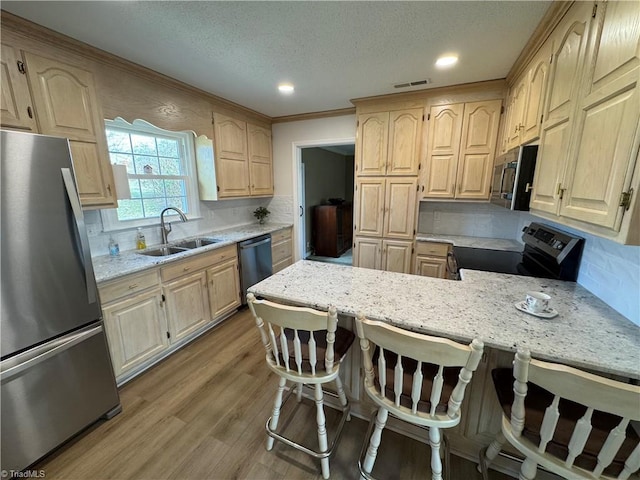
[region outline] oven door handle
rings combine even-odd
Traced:
[[[457,280],[459,279],[459,271],[457,259],[453,251],[447,253],[446,269],[451,278]]]

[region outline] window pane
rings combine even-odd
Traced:
[[[188,213],[188,204],[186,198],[187,197],[168,197],[167,200],[167,206],[171,206],[176,207],[182,210],[185,214]]]
[[[144,210],[145,212],[145,217],[149,218],[150,217],[159,217],[161,212],[166,206],[166,202],[164,198],[158,199],[143,199]]]
[[[157,157],[147,156],[143,156],[135,155],[135,169],[137,174],[151,174],[160,175],[160,170],[159,165]],[[151,172],[145,171],[145,167],[151,167]]]
[[[186,186],[184,180],[164,180],[165,190],[167,196],[186,196]]]
[[[163,180],[140,180],[141,192],[143,198],[153,198],[164,197],[165,195]]]
[[[131,153],[131,147],[129,135],[128,133],[111,130],[107,129],[106,132],[108,148],[109,152],[116,152]]]
[[[173,158],[159,157],[160,169],[160,174],[165,175],[183,175],[182,167],[182,163],[180,159]]]
[[[135,179],[129,179],[129,185],[132,198],[140,198],[141,196],[141,192],[139,180]]]
[[[178,158],[179,154],[178,141],[171,139],[157,138],[157,143],[158,155],[161,156]]]
[[[114,153],[110,153],[110,160],[112,164],[126,165],[127,169],[127,173],[135,174],[134,165],[133,156],[129,154]]]
[[[151,155],[157,155],[155,137],[146,135],[131,134],[131,140],[134,154]]]
[[[117,212],[118,220],[132,220],[137,219],[144,218],[143,209],[141,200],[126,199],[122,199],[118,201],[119,208],[118,206]]]

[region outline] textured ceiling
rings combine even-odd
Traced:
[[[2,9],[272,117],[352,107],[348,99],[406,91],[392,88],[395,84],[431,78],[428,88],[500,78],[504,78],[549,5],[548,1],[515,1],[329,2],[321,1],[309,2],[101,1],[43,2],[2,0]],[[433,66],[437,57],[446,51],[459,54],[459,65],[447,70],[438,70]],[[289,96],[280,95],[275,87],[283,80],[295,84],[295,93]]]

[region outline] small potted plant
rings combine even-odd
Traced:
[[[254,210],[253,214],[258,220],[260,224],[264,224],[270,212],[266,207],[261,206]]]

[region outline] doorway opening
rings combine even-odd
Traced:
[[[354,190],[355,145],[351,143],[339,145],[326,145],[301,148],[301,161],[300,178],[301,182],[300,199],[302,250],[301,258],[314,261],[351,265],[352,261],[353,204]]]

